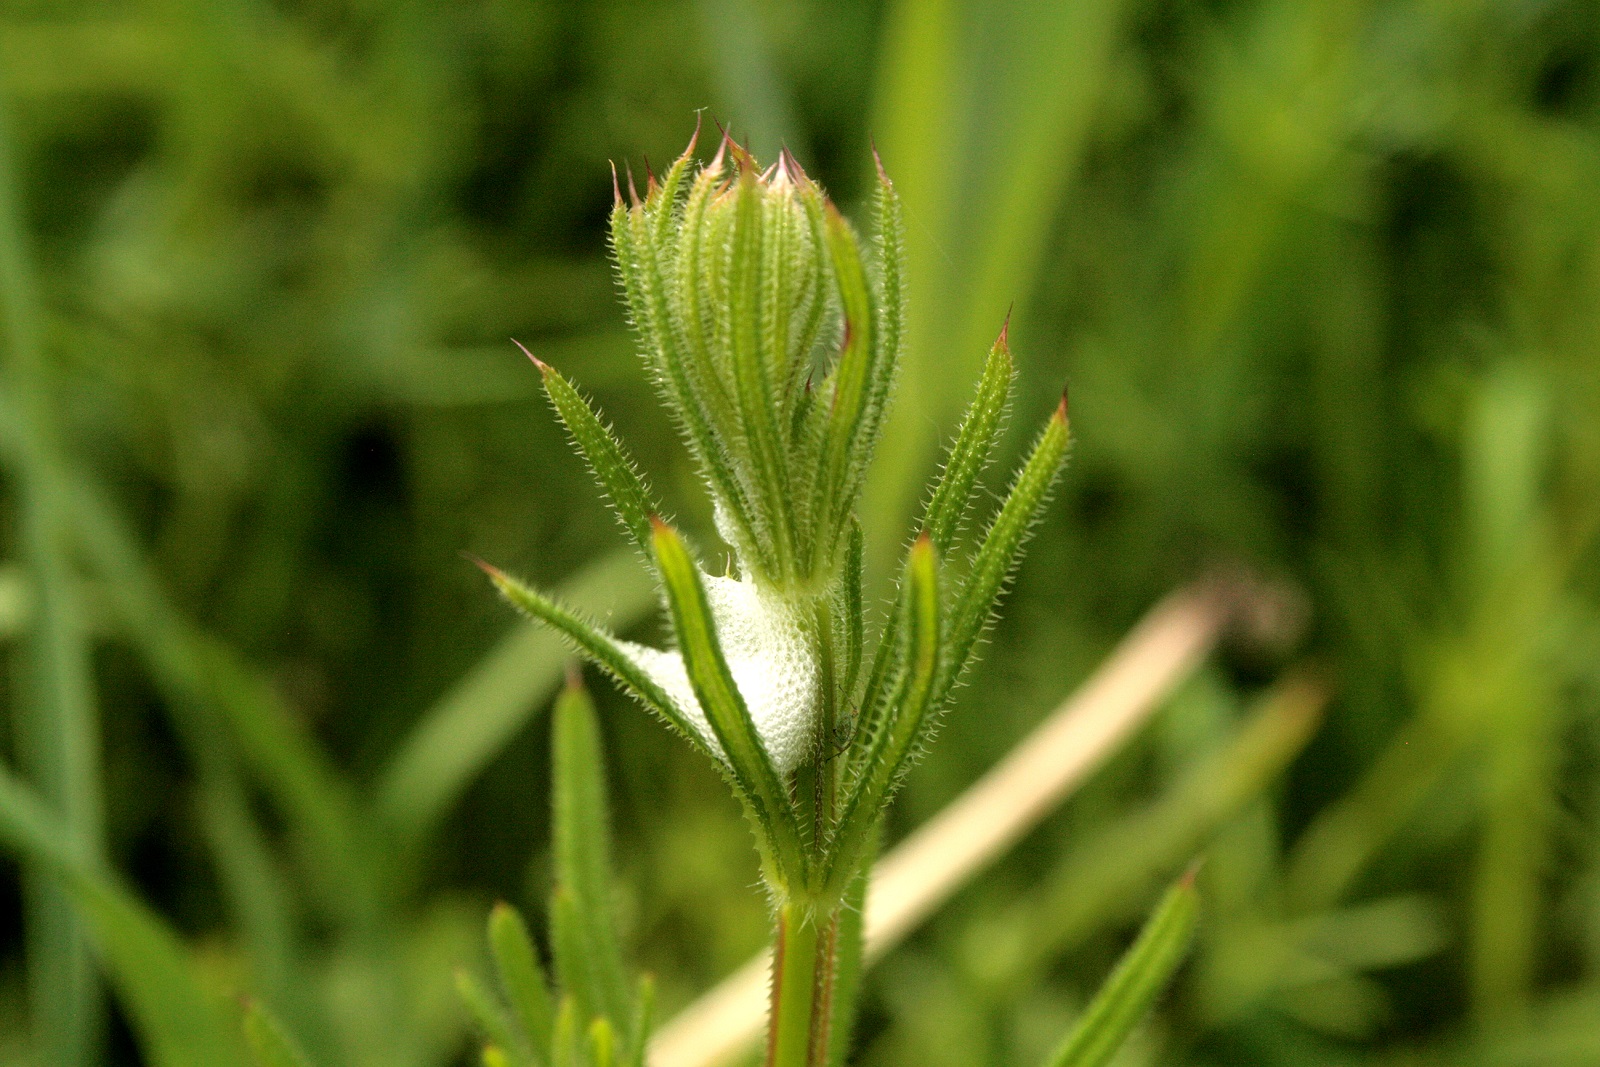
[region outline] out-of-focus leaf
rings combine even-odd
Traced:
[[[517,1033],[512,1017],[498,998],[469,971],[462,969],[456,972],[456,986],[457,992],[490,1043],[515,1061],[517,1052],[521,1050],[520,1062],[527,1062],[529,1053],[524,1038]]]
[[[72,845],[88,863],[97,861],[104,849],[105,824],[99,715],[93,672],[91,640],[80,579],[70,549],[70,519],[61,488],[44,468],[58,438],[51,378],[42,327],[44,320],[18,185],[8,100],[0,93],[0,328],[0,387],[18,398],[17,449],[14,468],[20,545],[34,600],[29,627],[20,643],[14,720],[18,759],[32,785],[59,814]],[[82,1067],[99,1058],[104,1022],[102,995],[83,933],[64,888],[52,877],[36,868],[26,871],[24,900],[27,964],[34,1029],[41,1057],[62,1067]]]
[[[247,1006],[244,1021],[244,1034],[257,1067],[311,1067],[310,1062],[274,1017],[260,1003],[252,1002]]]
[[[553,833],[560,920],[568,929],[557,939],[564,949],[558,957],[562,988],[578,997],[580,1008],[587,1016],[626,1021],[632,1018],[631,998],[626,984],[617,932],[609,852],[610,832],[603,759],[594,707],[581,684],[570,684],[557,700],[553,725]]]
[[[405,841],[416,842],[443,816],[462,791],[536,711],[543,697],[557,686],[570,652],[561,638],[546,627],[530,623],[508,634],[422,716],[386,767],[375,790],[378,807]],[[558,598],[581,614],[609,618],[613,627],[622,630],[645,616],[657,603],[652,579],[631,552],[620,550],[596,560],[562,586]]]
[[[488,938],[497,973],[513,1012],[533,1048],[537,1050],[548,1050],[553,1032],[555,1009],[549,984],[521,914],[508,904],[499,903],[491,912],[488,924]]]
[[[48,867],[65,884],[130,1018],[144,1053],[155,1067],[193,1067],[197,1064],[219,1067],[245,1067],[246,1060],[234,1014],[209,978],[200,973],[188,950],[166,924],[113,877],[85,859],[71,845],[72,835],[47,814],[38,799],[8,773],[0,773],[0,839],[11,851]]]
[[[1096,995],[1075,1029],[1048,1062],[1050,1067],[1100,1067],[1109,1061],[1140,1021],[1186,955],[1199,916],[1199,901],[1191,872],[1169,890],[1146,923],[1137,940]]]

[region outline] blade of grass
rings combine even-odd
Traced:
[[[1111,821],[1076,847],[1049,878],[1044,890],[1012,905],[1018,927],[1029,931],[1020,951],[995,971],[994,985],[1020,993],[1039,980],[1041,972],[1097,929],[1133,917],[1128,907],[1146,898],[1185,861],[1206,845],[1210,836],[1275,779],[1308,742],[1319,722],[1328,694],[1320,684],[1292,675],[1259,700],[1259,707],[1221,750],[1195,764],[1148,806]]]
[[[1136,940],[1091,1003],[1081,1022],[1048,1062],[1049,1067],[1103,1067],[1119,1049],[1162,990],[1187,953],[1198,918],[1199,903],[1192,869],[1163,898]]]
[[[569,651],[564,641],[546,627],[528,623],[507,635],[419,719],[378,779],[375,795],[378,809],[403,842],[415,846],[439,823],[467,786],[529,720],[559,682]],[[622,549],[592,563],[562,586],[557,598],[585,616],[610,618],[612,627],[622,631],[644,617],[657,605],[654,583],[631,552]]]
[[[246,1008],[244,1023],[244,1034],[257,1067],[311,1067],[311,1061],[302,1053],[288,1034],[264,1007],[252,1001]]]
[[[78,852],[68,829],[49,813],[41,800],[7,771],[0,770],[0,845],[21,856],[49,867],[67,888],[128,1015],[145,1058],[154,1067],[246,1067],[234,1013],[210,979],[199,971],[188,950],[166,924],[116,878]]]
[[[921,484],[938,445],[933,427],[944,426],[1006,306],[1031,297],[1046,255],[1054,217],[1069,198],[1102,89],[1107,82],[1128,4],[1121,0],[1056,5],[1045,0],[1011,0],[978,8],[981,32],[961,22],[975,15],[948,1],[905,0],[890,14],[876,114],[883,158],[906,201],[913,303],[897,405],[886,427],[881,457],[872,474],[863,514],[888,518],[869,532],[869,561],[880,566],[896,552],[901,521],[914,507],[913,487]],[[961,112],[970,108],[986,121],[967,124]],[[962,129],[982,130],[973,143],[962,143]]]
[[[302,1038],[326,1039],[327,1029],[315,998],[312,977],[303,967],[303,946],[297,927],[296,900],[253,812],[237,771],[220,752],[200,769],[199,823],[216,869],[218,885],[248,955],[254,987]],[[329,1050],[321,1041],[313,1048],[325,1058]]]
[[[67,553],[66,522],[58,492],[39,471],[38,455],[54,437],[46,358],[40,326],[41,314],[16,179],[8,102],[0,97],[0,319],[5,329],[0,379],[17,397],[24,448],[18,465],[19,529],[24,563],[32,581],[33,605],[31,624],[21,648],[21,675],[16,712],[18,751],[31,781],[63,820],[63,830],[85,861],[95,859],[104,849],[104,803],[100,778],[100,744],[90,643],[76,574]],[[97,1060],[104,1017],[99,988],[79,924],[61,884],[36,869],[26,874],[25,915],[29,985],[35,1035],[46,1062],[72,1067]]]
[[[0,394],[0,441],[15,460],[30,460],[37,475],[46,479],[65,504],[66,520],[91,569],[102,579],[108,607],[148,667],[183,738],[204,735],[203,726],[193,717],[215,715],[228,727],[227,735],[288,819],[298,844],[315,854],[308,867],[327,874],[335,888],[325,894],[333,912],[353,921],[371,922],[380,896],[377,864],[363,832],[352,793],[270,681],[230,647],[187,620],[170,602],[133,536],[87,470],[70,468],[61,452],[29,453],[25,419],[7,395]]]

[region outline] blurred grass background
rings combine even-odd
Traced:
[[[959,793],[1079,680],[1162,592],[1212,567],[1244,565],[1302,589],[1312,622],[1303,646],[1338,692],[1324,729],[1283,775],[1240,724],[1284,655],[1235,651],[1202,673],[1112,767],[868,978],[856,1056],[861,1064],[1028,1064],[1043,1058],[1169,876],[1207,845],[1202,945],[1122,1064],[1600,1064],[1600,6],[1589,0],[886,0],[379,3],[374,0],[6,1],[0,16],[0,688],[11,772],[0,779],[0,1062],[55,1067],[164,1061],[146,1022],[190,972],[158,914],[198,955],[200,989],[261,997],[329,1064],[405,1067],[469,1062],[450,969],[478,958],[482,913],[498,897],[532,907],[548,890],[546,706],[563,664],[559,645],[516,624],[459,552],[487,557],[649,636],[651,592],[507,338],[514,335],[596,394],[685,522],[709,537],[706,506],[634,360],[603,248],[610,160],[660,163],[680,151],[702,107],[767,156],[785,142],[850,210],[877,147],[906,200],[912,245],[912,347],[864,518],[881,574],[1008,306],[1025,429],[1071,380],[1076,454],[985,661],[891,820],[897,835]],[[626,929],[669,1014],[750,955],[767,933],[748,837],[713,770],[603,689]],[[226,1001],[192,1009],[192,1049],[236,1023]]]

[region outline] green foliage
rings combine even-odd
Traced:
[[[163,1067],[197,1063],[242,1067],[244,1053],[224,1003],[166,924],[126,888],[105,873],[75,845],[73,834],[45,809],[44,803],[8,773],[0,776],[0,837],[10,849],[54,875],[73,904],[127,1009],[152,1064]]]
[[[649,978],[640,979],[636,992],[627,988],[615,921],[604,766],[594,705],[575,676],[557,699],[552,726],[554,823],[556,883],[549,910],[557,989],[552,991],[521,913],[503,901],[491,911],[486,930],[499,988],[493,991],[466,969],[456,972],[456,991],[488,1039],[482,1059],[490,1067],[552,1067],[563,1064],[603,1067],[643,1064],[655,991]]]
[[[1049,1067],[1101,1067],[1115,1055],[1186,956],[1199,914],[1199,900],[1192,871],[1166,893],[1135,941],[1089,1005],[1083,1018],[1048,1061]]]
[[[310,1067],[309,1062],[267,1010],[258,1003],[251,1003],[246,1008],[244,1020],[245,1037],[257,1067]]]

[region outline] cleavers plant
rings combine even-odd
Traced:
[[[620,282],[647,366],[703,477],[732,567],[725,575],[706,570],[679,532],[667,520],[636,464],[596,410],[564,376],[536,358],[547,395],[628,532],[656,570],[676,643],[669,652],[620,639],[493,567],[484,568],[513,605],[554,628],[718,766],[741,803],[753,830],[776,925],[768,1063],[783,1067],[839,1061],[859,957],[859,905],[886,807],[970,662],[1068,452],[1066,398],[1039,432],[996,512],[957,565],[965,518],[1002,428],[1015,371],[1002,328],[910,543],[886,619],[869,626],[856,505],[893,387],[904,331],[906,295],[901,206],[894,187],[879,165],[872,241],[864,241],[787,151],[763,170],[747,150],[725,135],[713,159],[699,166],[691,146],[643,194],[616,186],[610,238]]]

